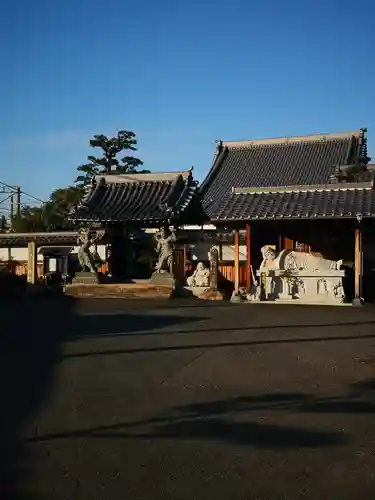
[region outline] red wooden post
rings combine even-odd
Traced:
[[[248,222],[246,225],[246,279],[246,287],[248,292],[250,292],[251,288],[251,230],[250,225]]]
[[[234,290],[236,295],[240,294],[239,293],[239,230],[235,228],[234,233]]]
[[[361,264],[360,259],[360,229],[358,228],[356,229],[355,230],[355,250],[354,263],[355,285],[355,299],[359,299],[360,297],[360,268]]]

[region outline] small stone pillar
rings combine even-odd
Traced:
[[[28,259],[27,278],[27,282],[30,284],[35,284],[37,280],[38,276],[37,275],[37,251],[35,241],[32,241],[28,242]]]
[[[216,247],[212,247],[209,252],[210,272],[210,286],[212,290],[217,291],[218,289],[218,251]]]

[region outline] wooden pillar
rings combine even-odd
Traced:
[[[251,288],[251,280],[252,282],[251,275],[251,230],[250,225],[248,222],[246,225],[246,272],[247,270],[246,279],[246,283],[247,291],[250,292]]]
[[[355,232],[355,239],[354,262],[354,295],[355,299],[359,299],[360,297],[360,281],[361,267],[360,244],[360,229],[356,227]]]
[[[183,249],[183,276],[184,280],[186,276],[187,263],[188,257],[188,245],[186,244],[184,244]]]
[[[240,269],[239,271],[239,230],[235,228],[234,233],[234,291],[237,296],[239,293]]]
[[[355,238],[354,245],[354,296],[353,305],[358,306],[363,306],[362,289],[362,276],[363,272],[362,251],[362,231],[361,227],[360,222],[355,229],[354,238]]]
[[[37,253],[35,241],[30,241],[32,242],[28,242],[28,262],[27,279],[28,283],[33,284],[35,284],[37,280]]]
[[[294,250],[294,241],[292,239],[284,237],[284,249],[290,250]]]

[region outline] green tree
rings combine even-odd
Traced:
[[[358,157],[356,162],[339,175],[339,180],[347,182],[359,182],[366,179],[366,175],[368,171],[368,164],[371,159],[368,155]]]
[[[12,231],[23,233],[28,232],[41,232],[46,230],[43,211],[43,207],[37,207],[23,206],[21,209],[20,214],[12,218],[11,225]]]
[[[16,232],[35,232],[52,231],[67,230],[70,226],[68,218],[70,212],[73,207],[78,204],[84,193],[83,187],[70,186],[69,187],[56,190],[52,192],[48,201],[41,206],[35,207],[23,206],[20,215],[12,218],[12,230]]]
[[[137,151],[137,140],[134,132],[122,130],[118,132],[116,136],[110,138],[104,135],[94,135],[89,142],[90,146],[101,150],[100,156],[88,156],[88,163],[80,165],[77,169],[80,173],[76,180],[77,185],[82,187],[88,184],[92,181],[93,177],[99,174],[124,173],[146,173],[150,170],[137,170],[144,164],[141,160],[133,156],[125,156],[119,160],[118,156],[125,151]]]

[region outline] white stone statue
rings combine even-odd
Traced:
[[[310,253],[300,252],[296,251],[284,250],[278,254],[269,246],[267,245],[261,248],[261,252],[263,257],[263,261],[259,269],[266,267],[269,269],[277,269],[297,272],[298,271],[330,271],[339,270],[342,264],[342,260],[335,261],[316,256]]]
[[[341,303],[344,299],[343,281],[345,273],[341,268],[342,260],[334,261],[309,253],[288,250],[284,250],[277,254],[273,248],[267,245],[261,248],[263,260],[257,275],[265,277],[264,283],[266,288],[264,294],[266,299],[275,300],[297,299],[309,302],[328,302]]]
[[[203,262],[199,262],[197,265],[196,269],[193,274],[193,275],[187,278],[187,283],[189,287],[209,287],[210,285],[210,269],[205,266]]]

